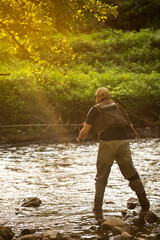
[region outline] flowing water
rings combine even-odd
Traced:
[[[96,160],[98,147],[98,143],[89,143],[78,145],[75,143],[55,144],[29,144],[16,146],[10,145],[0,147],[0,191],[1,195],[0,200],[0,210],[1,214],[0,223],[12,227],[13,231],[18,234],[24,229],[37,229],[41,231],[49,229],[56,229],[63,233],[67,234],[71,233],[84,239],[95,239],[95,232],[92,226],[96,224],[92,213],[94,194],[94,179],[96,172]],[[136,141],[132,140],[130,144],[132,153],[133,161],[142,179],[151,204],[151,210],[159,215],[160,213],[160,166],[159,162],[160,150],[160,139],[148,139]],[[135,197],[135,195],[128,186],[128,182],[124,179],[119,170],[117,164],[113,164],[105,194],[104,205],[104,217],[113,216],[122,217],[121,210],[126,209],[127,200],[131,197]],[[39,208],[26,208],[21,206],[22,200],[28,197],[38,197],[43,201]]]

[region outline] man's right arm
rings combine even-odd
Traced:
[[[80,143],[87,138],[88,135],[92,127],[92,124],[93,126],[95,120],[99,113],[97,108],[94,107],[90,109],[87,115],[86,120],[83,124],[83,127],[79,134],[79,137],[75,140],[79,143]]]
[[[79,134],[79,137],[75,140],[79,143],[80,143],[87,138],[88,135],[92,126],[93,125],[90,125],[86,123],[84,123],[84,125],[82,129]]]

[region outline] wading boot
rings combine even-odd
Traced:
[[[130,181],[129,184],[129,185],[134,192],[135,190],[135,192],[137,196],[142,209],[142,211],[149,211],[150,205],[149,201],[146,196],[145,190],[142,182],[137,172],[132,178],[128,179]]]
[[[93,211],[95,215],[95,220],[99,221],[97,222],[102,222],[103,220],[103,214],[102,210],[103,198],[101,198],[95,197],[94,202],[94,206]]]
[[[138,194],[137,196],[142,209],[142,211],[149,211],[150,207],[150,205],[149,201],[146,196],[146,193],[141,193],[143,194]]]

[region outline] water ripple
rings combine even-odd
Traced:
[[[48,229],[52,228],[56,229],[60,229],[65,232],[73,232],[78,234],[89,231],[88,228],[95,223],[92,212],[94,193],[94,179],[96,172],[96,162],[98,143],[80,145],[70,143],[66,144],[32,144],[24,146],[9,147],[1,146],[0,161],[1,165],[0,172],[0,176],[1,186],[0,184],[1,200],[0,209],[2,222],[12,225],[14,229],[18,232],[25,228],[36,228],[40,230]],[[160,184],[160,179],[159,175],[160,165],[159,161],[160,151],[159,139],[146,139],[148,140],[131,141],[131,149],[134,163],[143,181],[151,203],[152,210],[159,214],[159,202],[160,196],[159,192]],[[107,216],[120,216],[122,209],[126,208],[126,202],[131,196],[136,197],[128,186],[128,182],[124,179],[119,170],[118,166],[115,163],[112,168],[105,194],[104,213]],[[38,196],[42,201],[42,205],[37,209],[21,207],[21,203],[24,198]],[[90,240],[92,237],[90,231]]]

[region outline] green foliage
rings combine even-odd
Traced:
[[[110,90],[112,99],[122,104],[128,111],[131,118],[136,124],[148,126],[150,124],[159,120],[159,111],[160,103],[159,99],[160,85],[160,47],[159,43],[160,31],[142,30],[139,32],[126,32],[109,29],[104,29],[90,34],[79,34],[69,35],[66,39],[72,49],[73,55],[75,55],[74,59],[62,68],[51,68],[40,63],[34,64],[30,60],[20,61],[14,57],[14,61],[7,64],[1,59],[0,61],[1,73],[12,73],[9,78],[2,76],[0,78],[0,106],[1,110],[0,121],[1,124],[13,124],[36,123],[56,122],[60,119],[67,123],[79,123],[84,121],[87,112],[91,106],[95,104],[94,94],[98,87],[105,86]],[[7,46],[8,42],[3,41],[4,46]],[[55,41],[56,37],[51,40]],[[60,52],[59,56],[63,56]],[[58,116],[55,118],[56,112]]]
[[[94,32],[90,35],[86,34],[81,34],[77,36],[71,38],[72,46],[75,53],[77,57],[77,63],[81,63],[83,61],[90,65],[97,68],[98,65],[98,71],[106,71],[107,67],[117,69],[117,67],[122,70],[139,73],[150,73],[153,71],[160,72],[160,63],[159,59],[160,53],[160,47],[159,43],[160,37],[160,30],[152,31],[148,29],[143,29],[139,32],[124,32],[120,30],[104,29],[98,32]]]
[[[13,124],[17,123],[21,124],[25,123],[32,122],[30,113],[31,114],[32,112],[32,118],[33,116],[33,107],[32,107],[34,103],[35,102],[31,96],[33,95],[33,86],[29,84],[28,83],[27,79],[22,78],[20,79],[14,79],[12,80],[8,79],[0,80],[0,85],[1,99],[0,97],[1,115],[2,113],[0,120],[1,124]]]
[[[128,111],[135,122],[136,122],[135,116],[143,119],[149,117],[150,121],[155,121],[158,119],[159,99],[160,83],[159,85],[160,74],[153,72],[150,74],[140,74],[125,72],[120,72],[112,70],[102,73],[97,73],[95,68],[88,67],[88,73],[82,73],[81,69],[83,69],[84,65],[83,63],[81,67],[77,68],[71,75],[64,76],[63,74],[58,72],[54,72],[50,75],[46,73],[47,77],[43,76],[42,79],[37,80],[41,86],[44,90],[50,102],[54,103],[61,114],[62,119],[66,122],[72,123],[84,121],[87,112],[90,107],[95,104],[94,96],[96,89],[102,86],[107,86],[111,93],[111,98],[117,101],[127,108]]]

